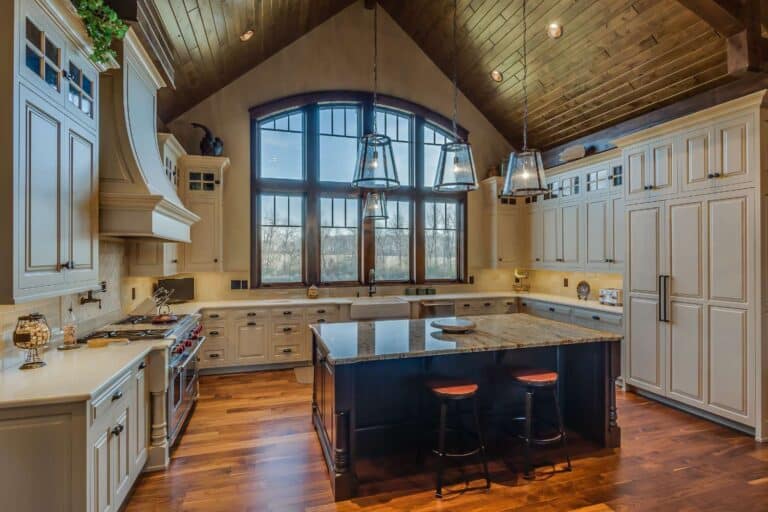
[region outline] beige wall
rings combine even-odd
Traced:
[[[579,282],[583,280],[589,283],[591,290],[589,299],[598,299],[599,289],[604,288],[622,288],[622,274],[583,272],[566,272],[550,270],[529,270],[531,290],[540,293],[547,293],[571,297],[577,297],[576,288]],[[564,279],[568,278],[568,287],[564,286]]]
[[[225,142],[225,155],[230,157],[232,165],[226,178],[224,216],[224,252],[226,270],[242,274],[249,269],[250,218],[250,132],[248,108],[274,99],[303,92],[322,90],[370,90],[372,86],[371,60],[373,51],[372,12],[364,8],[361,0],[354,4],[208,98],[167,125],[190,153],[198,153],[198,142],[202,133],[188,126],[191,121],[203,123]],[[452,83],[386,13],[379,9],[379,91],[418,103],[447,116],[452,112]],[[488,167],[497,163],[510,149],[509,143],[464,96],[459,95],[459,123],[469,130],[479,174],[483,177]],[[469,248],[468,260],[471,272],[477,273],[476,265],[480,264],[485,246],[482,236],[481,199],[480,192],[469,194]]]
[[[19,364],[24,351],[16,349],[12,343],[12,334],[19,316],[35,312],[44,313],[50,327],[55,330],[61,327],[66,312],[71,306],[78,322],[78,332],[82,333],[98,328],[119,318],[130,311],[151,293],[152,279],[127,277],[124,244],[119,241],[100,241],[99,271],[100,279],[107,282],[107,291],[95,295],[103,300],[101,310],[96,303],[80,305],[79,301],[80,295],[75,294],[16,305],[0,305],[0,369]],[[132,300],[131,295],[132,288],[136,288],[136,301]]]

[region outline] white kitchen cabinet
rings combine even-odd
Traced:
[[[235,335],[236,357],[237,363],[242,364],[256,364],[267,363],[269,356],[269,323],[266,321],[248,320],[239,322],[235,327]]]
[[[588,198],[585,204],[584,209],[586,234],[584,239],[585,265],[587,271],[620,273],[623,269],[624,257],[624,245],[626,229],[624,223],[624,201],[623,196],[614,196],[606,194]]]
[[[675,138],[665,137],[650,142],[629,148],[624,153],[625,197],[633,199],[638,198],[645,200],[651,200],[660,196],[675,193],[677,189],[677,177],[675,171],[676,145]]]
[[[153,242],[130,242],[127,247],[128,251],[128,268],[130,276],[140,277],[163,277],[172,276],[180,273],[179,250],[179,244],[175,243]]]
[[[503,180],[499,177],[492,177],[482,181],[484,204],[483,214],[484,218],[485,236],[487,244],[487,255],[486,264],[488,268],[514,268],[524,266],[526,259],[526,246],[528,231],[523,201],[515,199],[499,199],[498,195],[503,185]]]
[[[544,207],[541,212],[542,246],[542,263],[548,267],[556,265],[559,261],[560,248],[559,237],[559,210],[557,206]]]
[[[543,261],[543,214],[540,208],[531,207],[528,212],[528,237],[529,253],[528,260],[530,268],[541,268]]]
[[[582,227],[582,202],[570,202],[568,203],[543,208],[542,213],[542,257],[545,268],[561,268],[578,269],[582,264],[582,242],[583,238]]]
[[[187,208],[200,217],[199,221],[191,226],[190,243],[183,246],[183,272],[223,271],[223,242],[222,238],[223,226],[223,194],[224,174],[229,165],[229,159],[220,157],[208,157],[185,155],[179,159],[181,174],[182,197]]]
[[[91,62],[82,43],[89,40],[84,26],[69,2],[62,0],[38,0],[16,3],[11,10],[18,30],[4,32],[0,38],[16,57],[0,61],[3,76],[9,80],[11,96],[4,98],[14,116],[3,120],[10,125],[0,131],[0,144],[9,149],[6,153],[9,172],[0,177],[0,187],[7,196],[0,201],[10,206],[9,222],[0,227],[0,259],[9,262],[0,271],[0,303],[9,304],[68,294],[98,288],[98,108],[98,73],[106,68]]]

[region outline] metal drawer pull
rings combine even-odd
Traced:
[[[138,370],[142,370],[146,368],[146,362],[141,362],[138,367]]]
[[[247,325],[250,326],[255,326],[258,325],[254,322],[248,322]]]
[[[463,307],[468,308],[472,306],[469,304],[463,304]]]
[[[711,179],[714,178],[720,177],[721,175],[721,173],[717,172],[713,173],[708,173],[707,177]]]
[[[485,303],[484,304],[485,307],[489,307],[493,304],[488,302],[487,302]]]
[[[123,432],[124,428],[125,427],[121,424],[119,424],[114,427],[111,432],[113,435],[118,436]]]
[[[323,318],[319,319],[318,318],[317,323],[326,323],[326,319],[321,319]]]
[[[592,319],[595,320],[599,321],[601,319],[600,316],[596,315],[594,315],[593,314]]]
[[[119,390],[113,394],[111,398],[112,401],[114,401],[118,400],[123,397],[123,391],[121,390]]]
[[[326,310],[324,309],[319,309],[321,310],[317,310],[317,314],[325,314],[326,312]]]
[[[555,308],[554,307],[550,307],[548,308],[550,312],[555,312]]]
[[[292,328],[290,327],[284,327],[283,330],[283,332],[291,332],[292,330]]]
[[[210,355],[209,353],[209,358],[214,359],[218,359],[220,356],[220,354],[218,353],[211,353]]]
[[[250,317],[254,317],[258,314],[254,312],[248,312],[246,316]]]
[[[210,313],[209,318],[215,318],[213,319],[220,318],[220,315],[218,314],[211,314]]]
[[[214,336],[219,336],[220,332],[216,330],[213,330],[209,332],[209,335]]]
[[[283,351],[281,352],[286,353],[291,353],[293,352],[292,348],[285,348],[281,350]]]
[[[284,310],[283,315],[292,315],[292,312],[290,311],[285,311]]]

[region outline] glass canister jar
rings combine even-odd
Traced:
[[[19,317],[13,335],[13,341],[15,346],[27,351],[24,364],[20,368],[24,370],[42,367],[46,364],[40,357],[40,351],[50,340],[51,332],[44,315],[37,313]]]

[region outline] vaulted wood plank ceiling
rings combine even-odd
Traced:
[[[672,0],[548,0],[528,2],[528,41],[529,144],[545,149],[673,102],[728,81],[724,39],[693,13]],[[522,0],[459,0],[458,63],[460,88],[511,142],[519,145],[521,138],[522,100]],[[428,0],[381,0],[381,4],[442,70],[450,75],[452,68],[452,2]],[[563,36],[556,40],[548,38],[544,27],[553,20],[563,25]],[[488,74],[495,69],[501,70],[505,79],[500,83],[493,82]]]
[[[529,123],[529,143],[544,150],[732,80],[727,73],[725,40],[700,18],[674,0],[528,0]],[[216,91],[356,0],[155,0],[176,54],[177,91],[160,91],[160,116],[167,121]],[[511,142],[520,144],[522,112],[522,0],[458,0],[459,87]],[[380,0],[380,4],[449,77],[452,71],[452,0]],[[563,24],[564,35],[558,40],[548,39],[544,27],[553,20]],[[256,33],[248,43],[241,43],[238,36],[249,27]],[[496,68],[505,75],[501,84],[491,80],[488,74]]]
[[[168,121],[185,111],[260,63],[349,5],[356,0],[154,0],[155,5],[174,50],[176,77],[176,91],[169,88],[160,89],[158,104],[161,119]],[[249,41],[241,42],[239,36],[249,29],[255,33]]]

